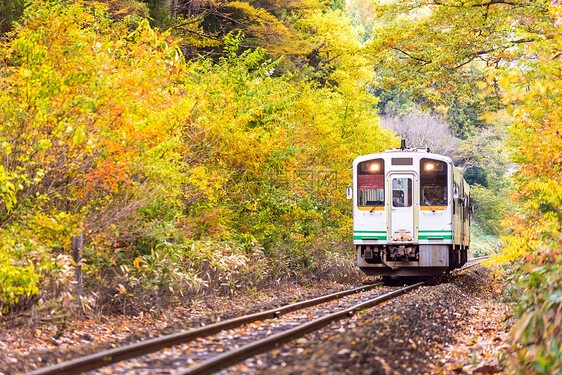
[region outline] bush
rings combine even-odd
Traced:
[[[500,237],[485,231],[484,231],[479,223],[473,221],[470,226],[471,238],[471,248],[473,252],[473,256],[476,257],[500,253],[503,247],[503,243],[501,242]]]
[[[208,288],[238,288],[242,279],[252,283],[266,275],[297,274],[302,268],[311,273],[337,252],[345,256],[350,223],[343,188],[350,181],[349,168],[355,155],[380,151],[396,145],[397,140],[390,131],[382,130],[372,106],[375,100],[364,90],[363,70],[353,71],[354,80],[338,75],[346,84],[326,88],[290,75],[274,75],[279,61],[268,61],[263,49],[239,51],[240,37],[228,35],[223,57],[185,62],[175,39],[152,29],[147,20],[133,16],[109,18],[106,7],[96,3],[50,0],[32,1],[14,33],[0,45],[1,58],[0,71],[0,218],[4,246],[0,260],[6,266],[5,304],[15,303],[17,296],[39,293],[39,298],[70,291],[71,283],[53,284],[57,262],[67,271],[71,237],[83,232],[87,292],[96,290],[120,303],[136,296],[133,291],[192,290],[208,284]],[[321,252],[313,246],[319,239],[324,245]]]

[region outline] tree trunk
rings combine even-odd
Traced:
[[[176,18],[177,14],[178,2],[178,0],[166,0],[166,6],[169,10],[170,11],[170,15],[172,18]]]

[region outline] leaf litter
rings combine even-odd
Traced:
[[[258,293],[241,294],[226,298],[210,298],[203,301],[193,301],[177,306],[140,313],[136,316],[126,315],[107,315],[41,324],[14,326],[10,320],[3,321],[0,333],[0,375],[8,375],[31,371],[35,369],[85,355],[150,338],[210,324],[214,322],[264,310],[350,288],[354,286],[328,282],[307,286],[290,283],[262,290]]]
[[[227,370],[223,373],[262,374],[417,374],[508,374],[509,370],[504,369],[502,359],[506,354],[507,319],[509,307],[500,301],[502,285],[494,276],[492,270],[479,266],[448,278],[436,285],[426,286],[384,304],[359,313],[354,318],[338,322],[320,331],[309,334],[305,338],[283,345],[276,356],[268,353],[257,356]]]

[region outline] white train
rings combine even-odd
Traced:
[[[347,196],[353,200],[353,236],[357,254],[357,263],[360,269],[368,275],[397,276],[413,276],[436,275],[448,270],[460,267],[466,262],[470,243],[469,220],[469,186],[449,157],[431,153],[426,149],[407,149],[403,140],[401,149],[392,149],[385,152],[356,157],[353,164],[353,184],[348,187]]]

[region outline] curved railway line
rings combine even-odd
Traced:
[[[481,261],[487,260],[491,257],[487,256],[484,256],[476,258],[470,259],[459,269],[462,270],[467,269],[475,266],[479,264],[480,264]]]
[[[134,359],[135,363],[129,366],[129,370],[139,373],[155,368],[174,368],[173,374],[209,374],[231,366],[253,356],[270,350],[284,343],[319,329],[331,323],[353,315],[357,312],[395,298],[425,284],[420,282],[409,286],[380,289],[383,283],[375,283],[284,306],[278,308],[231,319],[206,326],[159,337],[93,354],[33,371],[29,375],[66,374],[76,374],[89,371],[102,374],[124,372],[111,366],[119,362]],[[463,269],[475,266],[485,258],[477,258],[468,262]]]

